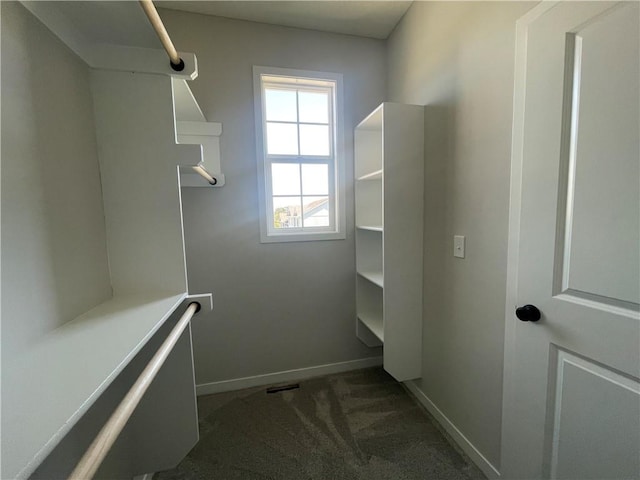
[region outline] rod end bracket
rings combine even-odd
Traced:
[[[184,70],[185,66],[185,64],[182,58],[180,58],[179,61],[179,63],[175,64],[171,61],[170,60],[170,65],[173,70],[179,72]]]

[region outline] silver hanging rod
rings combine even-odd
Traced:
[[[150,385],[195,313],[200,310],[200,304],[192,301],[173,329],[157,351],[111,416],[102,428],[81,459],[69,477],[69,480],[91,480],[98,469]]]
[[[184,61],[180,58],[176,49],[152,1],[153,0],[138,0],[160,40],[169,57],[171,68],[176,71],[182,71],[185,66]]]

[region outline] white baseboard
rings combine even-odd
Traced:
[[[466,437],[426,395],[418,386],[415,381],[403,382],[407,388],[415,397],[429,412],[466,454],[490,480],[501,479],[501,474]]]
[[[381,366],[383,361],[382,357],[370,357],[362,359],[303,368],[229,380],[200,384],[196,385],[196,392],[198,396],[224,392],[244,389],[254,387],[307,379],[318,376],[344,372],[377,366]]]

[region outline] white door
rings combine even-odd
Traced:
[[[639,3],[565,2],[553,5],[544,2],[519,21],[517,55],[509,262],[509,278],[506,323],[502,478],[623,479],[640,479],[640,272],[639,31]],[[536,306],[542,317],[537,321],[534,307],[519,311],[522,320],[515,315],[516,307]]]

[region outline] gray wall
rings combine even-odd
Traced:
[[[516,2],[415,2],[390,38],[388,44],[388,100],[426,105],[425,149],[425,225],[423,377],[418,386],[495,467],[499,468],[502,386],[511,132],[515,31],[515,21],[533,5]],[[466,259],[453,258],[453,234],[466,235]]]
[[[193,323],[196,382],[200,384],[381,355],[380,350],[366,348],[355,337],[355,265],[353,219],[353,182],[352,133],[354,125],[383,100],[385,84],[385,44],[380,41],[165,10],[161,10],[161,15],[178,48],[198,55],[199,77],[190,85],[207,119],[223,123],[222,149],[222,168],[227,184],[221,189],[183,189],[186,246],[190,292],[214,292],[215,311]],[[345,161],[347,176],[347,240],[272,244],[259,244],[259,229],[252,73],[252,65],[259,65],[336,72],[344,74]]]
[[[104,219],[88,67],[56,37],[17,2],[1,2],[2,36],[2,146],[2,360],[9,360],[29,342],[109,298],[111,294],[105,239]]]

